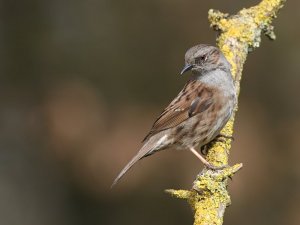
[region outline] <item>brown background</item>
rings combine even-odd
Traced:
[[[216,8],[233,14],[243,7],[249,7],[259,1],[225,0],[221,1],[185,0],[129,0],[125,1],[109,0],[94,0],[78,1],[56,0],[47,1],[29,0],[25,1],[1,0],[0,5],[0,200],[0,225],[52,225],[179,224],[192,224],[192,214],[186,202],[171,198],[162,191],[167,188],[190,188],[193,180],[203,166],[190,152],[168,151],[159,153],[138,163],[113,191],[109,188],[115,176],[140,147],[140,142],[149,129],[154,119],[179,91],[188,77],[177,76],[183,65],[184,52],[190,47],[199,43],[215,44],[216,33],[209,28],[207,20],[207,9]],[[229,182],[233,205],[226,210],[225,224],[300,225],[300,180],[299,147],[300,105],[299,20],[300,1],[289,1],[274,22],[277,39],[274,43],[264,37],[260,48],[250,54],[244,69],[239,110],[235,127],[235,139],[230,160],[231,164],[243,162],[245,167]]]

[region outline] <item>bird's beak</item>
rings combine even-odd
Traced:
[[[182,75],[184,73],[192,69],[194,66],[189,64],[186,64],[182,70],[180,74]]]

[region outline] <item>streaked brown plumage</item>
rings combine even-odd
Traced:
[[[188,50],[185,56],[185,66],[182,73],[191,70],[192,76],[178,95],[164,110],[154,123],[150,131],[143,141],[143,146],[130,162],[124,168],[117,177],[113,183],[114,186],[122,176],[139,160],[156,152],[167,148],[174,147],[178,149],[188,149],[193,153],[208,167],[213,168],[194,148],[205,145],[214,139],[219,133],[231,116],[236,100],[236,94],[230,70],[230,65],[218,48],[206,45],[197,45]]]

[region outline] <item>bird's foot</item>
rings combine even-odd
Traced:
[[[212,147],[208,144],[201,146],[200,149],[201,154],[205,156],[208,154],[209,148]]]
[[[200,159],[203,164],[204,164],[206,168],[213,170],[221,170],[228,167],[228,165],[222,166],[215,166],[211,164],[202,156],[193,148],[190,148],[190,150],[196,157]]]
[[[218,135],[217,135],[213,141],[214,141],[226,142],[227,139],[232,139],[230,140],[234,141],[234,137],[233,136],[223,135],[225,134],[220,134]]]

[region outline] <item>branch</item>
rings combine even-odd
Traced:
[[[271,24],[279,9],[283,7],[285,0],[263,0],[257,5],[247,9],[243,9],[236,14],[231,16],[216,10],[209,10],[208,17],[212,27],[220,33],[217,39],[217,44],[224,54],[232,66],[231,70],[235,83],[237,94],[240,92],[240,83],[242,76],[243,66],[246,60],[248,52],[249,52],[260,46],[261,39],[261,35],[264,34],[272,40],[276,38]],[[220,167],[227,167],[222,170],[215,171],[203,169],[194,182],[192,190],[165,190],[169,193],[178,198],[186,199],[192,207],[194,211],[194,225],[221,225],[223,222],[223,218],[226,206],[230,205],[230,198],[227,189],[228,178],[231,178],[238,170],[242,168],[242,164],[238,164],[232,167],[228,167],[228,159],[232,140],[227,138],[224,142],[214,142],[208,152],[207,159],[211,164]],[[232,136],[235,114],[239,108],[236,106],[233,116],[220,133],[226,136]]]

